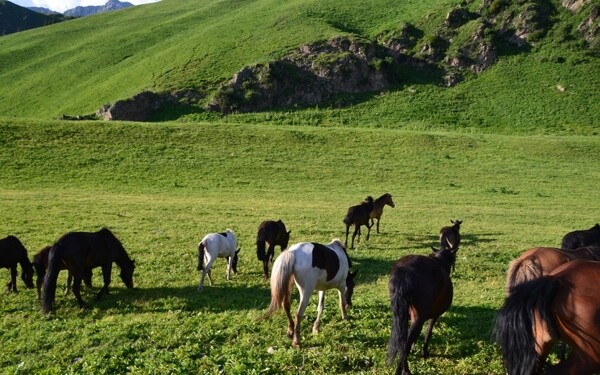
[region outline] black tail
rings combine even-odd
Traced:
[[[59,244],[55,244],[50,250],[48,262],[48,269],[44,278],[42,302],[42,311],[45,313],[50,313],[53,309],[53,305],[55,297],[57,279],[60,271],[62,259],[62,246]]]
[[[394,268],[389,284],[392,315],[392,323],[391,336],[388,347],[388,361],[392,364],[396,356],[400,355],[399,363],[405,359],[402,357],[407,355],[406,344],[407,343],[409,320],[409,306],[413,291],[410,279],[401,274]]]
[[[257,257],[259,261],[264,261],[266,257],[266,241],[264,233],[262,229],[258,231],[256,243],[257,249]]]
[[[560,281],[554,278],[546,276],[514,286],[497,315],[493,334],[496,341],[502,349],[505,369],[509,375],[528,375],[534,373],[537,362],[533,329],[535,311],[548,329],[551,336],[556,337],[557,332],[556,324],[552,315],[552,304],[555,295],[560,285]]]
[[[352,206],[351,208],[349,208],[347,213],[343,220],[344,224],[345,224],[348,226],[352,225],[354,222],[354,211]]]
[[[197,270],[203,270],[204,266],[204,258],[205,246],[203,242],[200,242],[198,246],[198,261]]]

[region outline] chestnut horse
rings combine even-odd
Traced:
[[[596,283],[600,283],[600,261],[573,260],[558,267],[548,275],[515,286],[501,308],[496,317],[494,336],[502,351],[505,369],[509,375],[552,374],[559,375],[596,374],[600,372],[600,289]],[[572,349],[566,360],[550,366],[545,362],[553,345],[559,340],[566,342]]]
[[[26,249],[19,239],[17,237],[10,235],[0,240],[0,268],[6,268],[10,270],[10,280],[7,286],[7,291],[17,293],[17,284],[16,280],[17,276],[17,265],[20,264],[22,272],[21,273],[21,278],[27,288],[33,288],[33,273],[34,273],[32,265],[28,258]]]
[[[370,216],[374,206],[374,200],[370,195],[365,200],[359,204],[349,208],[343,221],[346,226],[346,233],[345,246],[347,246],[349,231],[350,226],[354,225],[355,229],[352,238],[352,243],[351,247],[353,250],[355,237],[358,235],[358,241],[360,241],[360,227],[363,225],[367,227],[368,231],[366,239],[367,241],[370,236],[370,229],[372,225],[369,224]]]
[[[301,344],[300,327],[303,315],[313,291],[318,290],[319,298],[316,320],[313,325],[313,334],[318,332],[320,325],[320,320],[324,307],[324,291],[334,288],[338,290],[340,307],[342,319],[347,319],[346,311],[352,304],[351,300],[355,284],[354,279],[358,271],[350,273],[351,262],[340,240],[335,239],[330,243],[326,245],[305,242],[296,244],[277,258],[274,264],[270,282],[271,290],[271,300],[270,305],[263,318],[267,318],[280,308],[284,308],[288,321],[288,337],[293,340],[292,345],[299,348]],[[295,323],[292,318],[290,310],[291,306],[292,280],[299,290],[300,300]]]
[[[590,246],[577,249],[570,251],[562,251],[556,248],[538,247],[532,248],[526,251],[520,256],[509,264],[506,283],[506,295],[510,294],[512,289],[517,285],[527,281],[535,279],[548,274],[560,265],[576,259],[600,261],[600,247],[594,247]]]
[[[291,231],[287,231],[285,225],[282,220],[274,221],[268,220],[261,223],[258,228],[256,243],[257,247],[257,259],[263,262],[263,276],[268,279],[268,263],[273,260],[276,245],[280,246],[281,252],[287,248]],[[266,243],[269,245],[268,249],[265,253]]]
[[[569,251],[578,248],[588,246],[600,246],[600,224],[597,224],[587,230],[578,230],[570,232],[565,235],[562,240],[561,249],[565,251]]]
[[[407,375],[411,374],[408,363],[408,355],[419,335],[425,322],[430,320],[425,336],[421,354],[426,359],[429,355],[428,347],[434,325],[438,319],[451,305],[453,297],[453,286],[450,276],[451,269],[454,264],[458,248],[453,249],[441,248],[428,256],[418,255],[408,255],[401,258],[394,264],[388,286],[393,317],[391,335],[389,342],[388,357],[390,363],[398,356],[396,375]],[[409,319],[411,322],[409,330]]]
[[[379,224],[383,211],[385,204],[393,208],[395,207],[392,197],[390,193],[386,193],[374,200],[373,208],[370,214],[370,220],[371,228],[374,224],[374,219],[377,219],[376,228],[377,233],[380,233],[379,228]]]

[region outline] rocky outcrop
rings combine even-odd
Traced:
[[[589,15],[580,23],[577,30],[581,36],[586,42],[590,48],[596,55],[600,55],[600,5],[596,5],[592,7]]]
[[[561,5],[571,11],[577,11],[589,2],[589,0],[562,0]]]

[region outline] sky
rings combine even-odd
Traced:
[[[103,5],[109,0],[8,0],[13,3],[23,7],[44,7],[61,13],[69,9],[74,8],[78,6]],[[118,0],[124,2],[129,2],[135,5],[156,2],[160,0]]]

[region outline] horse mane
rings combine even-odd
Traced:
[[[352,267],[352,263],[350,258],[342,241],[338,238],[334,238],[328,245],[329,246],[336,244],[341,248],[346,256],[348,263],[348,267],[350,268]]]

